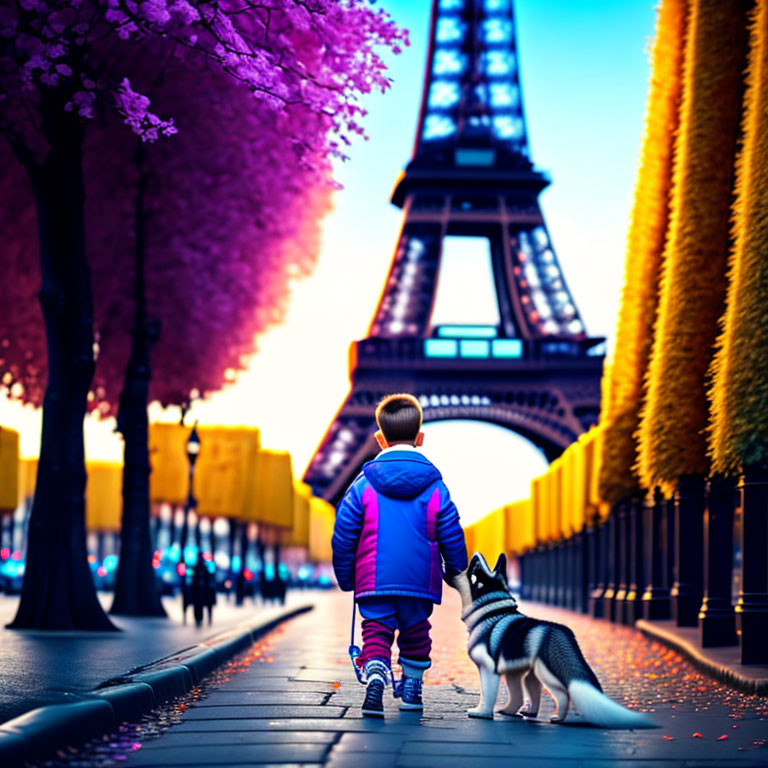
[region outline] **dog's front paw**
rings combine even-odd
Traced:
[[[488,711],[477,707],[467,711],[468,716],[472,718],[477,718],[493,720],[493,711]]]

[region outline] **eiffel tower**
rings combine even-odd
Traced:
[[[376,455],[374,411],[377,401],[387,393],[407,390],[420,398],[426,422],[450,419],[480,420],[501,425],[531,440],[551,461],[598,418],[604,339],[588,337],[555,255],[537,198],[550,181],[531,163],[521,93],[512,0],[433,0],[429,53],[414,155],[397,182],[390,201],[404,210],[402,227],[387,278],[366,338],[350,345],[351,390],[328,429],[304,476],[316,494],[336,503],[363,463]],[[487,239],[498,308],[497,325],[432,325],[431,320],[445,239],[457,237]]]

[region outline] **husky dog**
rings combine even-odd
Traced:
[[[483,556],[476,553],[472,558],[467,571],[454,579],[453,584],[461,594],[463,607],[462,618],[469,630],[468,648],[470,657],[478,667],[481,681],[481,699],[479,705],[468,713],[470,717],[493,719],[500,677],[504,676],[508,692],[507,703],[499,712],[506,715],[536,718],[539,708],[543,683],[556,701],[556,712],[551,722],[562,723],[565,719],[572,701],[589,723],[608,728],[631,728],[654,727],[647,715],[624,708],[602,693],[600,683],[582,655],[572,631],[562,624],[533,619],[520,613],[507,583],[505,554],[501,554],[492,572]],[[523,687],[526,693],[527,705],[523,710]]]

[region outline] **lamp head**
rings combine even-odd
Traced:
[[[194,465],[200,451],[200,444],[201,442],[196,428],[198,423],[196,421],[186,443],[187,456],[191,465]]]

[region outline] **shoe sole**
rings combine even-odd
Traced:
[[[405,711],[423,711],[423,704],[417,704],[401,703],[399,709]]]
[[[385,717],[383,711],[369,710],[363,709],[362,712],[363,716],[381,718]]]

